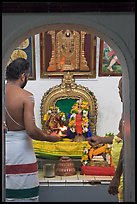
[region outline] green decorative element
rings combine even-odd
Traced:
[[[49,159],[56,160],[60,159],[61,155],[53,155],[45,153],[36,153],[36,157],[42,159],[40,158],[45,159]],[[70,158],[76,159],[80,159],[81,157],[81,155],[77,156],[69,155]]]
[[[57,101],[55,105],[58,107],[59,107],[60,110],[66,114],[69,114],[71,110],[73,105],[75,104],[78,99],[71,99],[73,98],[69,99],[68,98],[64,99],[61,99]]]
[[[105,136],[114,136],[115,134],[111,132],[110,133],[106,133]]]
[[[35,197],[39,195],[39,186],[36,187],[27,189],[6,189],[6,198],[19,198],[17,199],[30,198]]]

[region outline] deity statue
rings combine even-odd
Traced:
[[[88,103],[84,100],[79,99],[73,106],[71,112],[71,114],[69,119],[69,123],[68,125],[70,137],[73,137],[74,139],[74,141],[82,141],[86,139],[86,137],[90,137],[92,134],[91,129],[90,131],[89,120],[89,107]]]
[[[54,133],[58,133],[60,129],[61,123],[60,115],[57,110],[57,108],[53,108],[50,114],[49,115],[49,116],[45,122],[45,129],[46,129],[48,134],[50,134],[54,132]]]
[[[78,103],[78,110],[76,114],[76,128],[75,126],[76,130],[76,135],[74,139],[74,141],[84,141],[85,139],[84,135],[83,137],[82,124],[82,115],[83,113],[81,105],[82,104],[82,100],[80,99]]]
[[[82,135],[82,108],[81,108],[79,103],[78,109],[78,113],[76,115],[76,131],[77,135],[80,135],[78,136]]]
[[[58,107],[50,107],[50,108],[46,114],[44,116],[44,127],[46,131],[47,134],[52,135],[59,135],[59,131],[61,130],[63,125],[64,125],[65,121],[65,117],[64,113],[60,111]]]

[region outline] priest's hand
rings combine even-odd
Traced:
[[[91,136],[91,137],[86,140],[88,140],[90,145],[93,146],[97,146],[97,145],[102,143],[102,137],[100,136],[94,135],[96,136]]]
[[[61,140],[61,137],[55,133],[46,134],[48,133],[46,132],[44,132],[46,140],[45,138],[45,141],[54,142],[56,142]]]
[[[118,194],[118,189],[120,182],[120,178],[119,178],[115,176],[114,176],[109,185],[108,192],[109,194],[116,195]]]

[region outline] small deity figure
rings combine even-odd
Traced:
[[[50,134],[54,133],[58,134],[59,131],[61,126],[61,120],[60,115],[57,110],[56,108],[52,108],[54,109],[52,110],[50,115],[48,119],[45,123],[45,126],[48,134]]]
[[[83,113],[81,105],[82,104],[82,100],[80,98],[78,105],[78,110],[76,116],[76,128],[75,126],[76,130],[76,135],[74,139],[74,141],[81,141],[85,140],[85,137],[83,136],[82,127],[82,115]]]
[[[58,136],[58,135],[62,136],[66,136],[66,123],[67,125],[66,117],[64,112],[60,111],[59,107],[55,106],[50,106],[48,111],[47,112],[44,116],[43,120],[44,122],[44,126],[45,132],[49,135],[53,135]]]
[[[90,129],[89,112],[89,105],[87,101],[80,99],[76,101],[76,102],[72,107],[69,118],[68,128],[67,135],[70,138],[74,138],[74,141],[81,141],[86,140],[87,137],[91,137],[92,135],[91,129]]]

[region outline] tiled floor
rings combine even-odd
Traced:
[[[44,177],[43,171],[41,169],[39,172],[39,177],[40,185],[53,186],[76,186],[91,185],[102,184],[106,184],[110,183],[110,182],[112,178],[112,176],[99,176],[81,175],[80,172],[77,172],[77,174],[72,176],[57,176],[50,178],[48,178]]]

